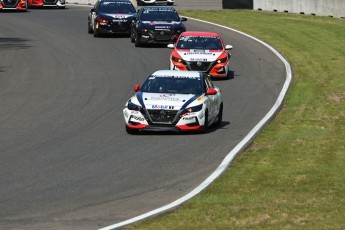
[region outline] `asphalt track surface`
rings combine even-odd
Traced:
[[[87,33],[87,18],[88,8],[80,6],[69,6],[64,10],[31,10],[26,13],[0,13],[0,225],[0,229],[97,229],[128,219],[169,203],[185,195],[207,178],[216,168],[233,147],[261,120],[273,105],[285,81],[285,66],[269,49],[247,37],[225,29],[191,20],[186,21],[187,30],[202,30],[219,32],[226,43],[234,46],[231,63],[233,79],[214,82],[221,88],[224,98],[224,113],[222,127],[218,129],[213,128],[206,134],[152,133],[132,136],[125,133],[122,109],[127,99],[134,93],[132,89],[135,84],[141,84],[146,77],[155,70],[168,68],[169,49],[162,47],[135,48],[128,37],[119,36],[95,38]]]

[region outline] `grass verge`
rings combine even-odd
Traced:
[[[131,229],[330,229],[345,229],[345,116],[345,21],[341,19],[265,12],[225,10],[223,11],[182,11],[180,14],[221,24],[250,34],[268,43],[284,55],[292,66],[294,73],[294,81],[289,91],[283,108],[273,122],[265,128],[253,143],[251,147],[237,157],[230,168],[208,188],[199,195],[173,212],[129,227]]]

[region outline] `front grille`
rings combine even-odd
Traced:
[[[129,23],[119,22],[121,23],[117,22],[113,22],[112,24],[111,22],[111,27],[110,27],[112,31],[130,31],[130,25]]]
[[[159,123],[172,124],[176,115],[178,111],[176,110],[147,110],[148,113],[150,117],[152,122],[155,123]]]
[[[210,67],[211,62],[202,62],[190,61],[192,62],[188,62],[188,63],[190,70],[199,71],[208,71]]]
[[[161,30],[159,31],[154,31],[154,36],[155,40],[161,41],[170,40],[172,36],[172,31]]]
[[[44,3],[50,5],[55,5],[57,2],[57,0],[43,0]]]
[[[20,0],[3,0],[1,1],[4,7],[9,8],[14,8],[18,5],[19,1]]]

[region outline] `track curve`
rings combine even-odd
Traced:
[[[132,85],[143,82],[147,75],[158,69],[168,68],[169,49],[163,47],[135,48],[127,37],[113,37],[96,39],[87,34],[86,23],[88,8],[70,5],[67,10],[32,10],[24,14],[0,14],[2,25],[0,29],[0,216],[0,229],[95,229],[121,221],[164,205],[188,193],[214,171],[225,156],[272,107],[284,83],[286,71],[282,62],[265,47],[242,35],[213,26],[190,20],[186,24],[188,30],[210,30],[220,32],[225,42],[234,46],[231,68],[234,72],[234,78],[228,81],[217,81],[224,95],[224,120],[222,129],[211,130],[207,135],[191,135],[161,134],[130,136],[125,133],[122,111],[125,102],[133,94]]]

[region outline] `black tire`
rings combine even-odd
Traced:
[[[216,126],[221,127],[222,123],[223,111],[223,104],[221,104],[218,115],[218,119],[216,123]]]
[[[135,129],[132,129],[128,128],[127,124],[125,127],[126,127],[126,132],[129,134],[134,135],[139,133],[139,130]]]
[[[88,34],[92,34],[93,33],[93,29],[91,25],[88,23]]]
[[[30,9],[31,8],[29,0],[27,0],[26,5],[27,3],[27,9]]]
[[[141,47],[142,45],[139,38],[138,39],[138,34],[136,34],[135,37],[135,47]]]
[[[93,33],[95,38],[100,36],[100,35],[97,29],[95,28],[96,26],[95,25],[97,24],[94,24]]]
[[[208,110],[205,111],[205,116],[204,129],[203,128],[202,133],[206,133],[208,128]]]
[[[130,33],[131,43],[135,43],[135,34],[132,28],[131,31],[131,35]]]

